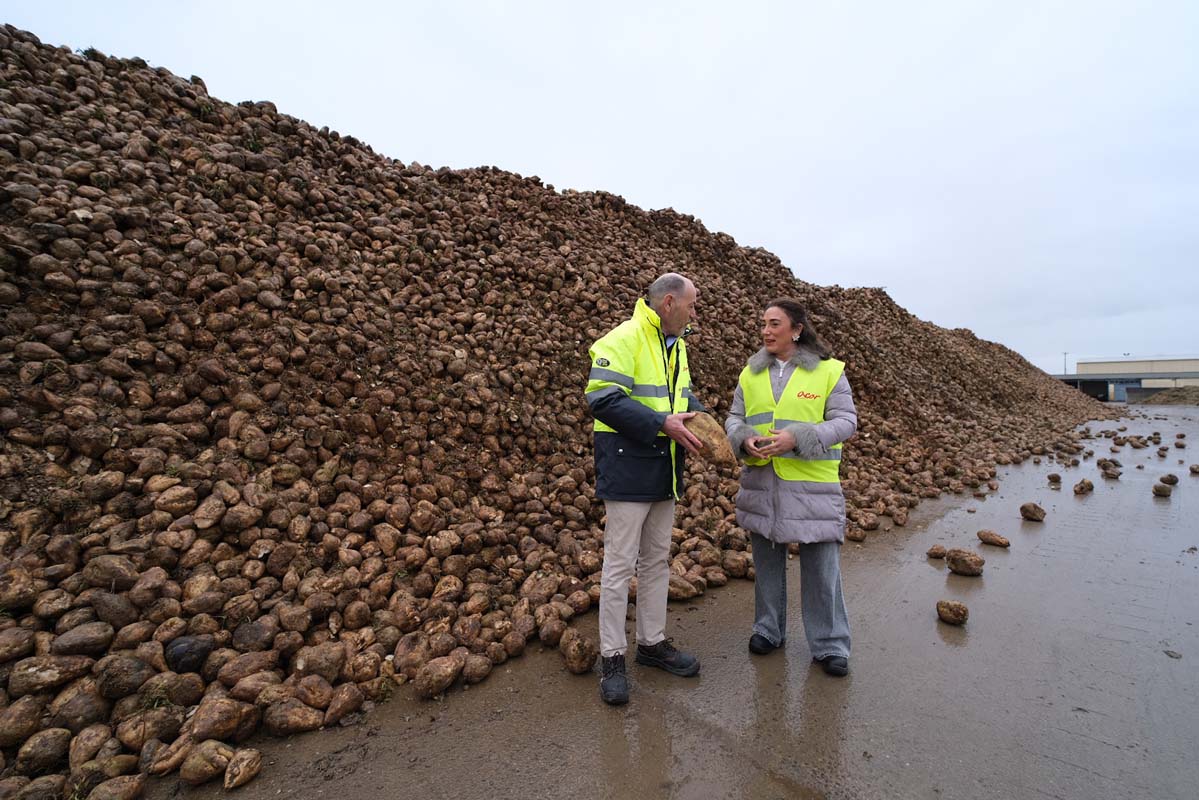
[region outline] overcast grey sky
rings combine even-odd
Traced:
[[[881,286],[917,316],[1003,343],[1052,373],[1079,356],[1199,354],[1199,3],[1089,0],[897,2],[451,2],[108,2],[12,3],[4,19],[51,43],[143,58],[183,76],[201,75],[212,95],[230,101],[270,99],[284,112],[356,136],[390,157],[437,166],[494,165],[566,188],[608,190],[646,209],[672,207],[747,245],[769,248],[804,280],[822,284]]]

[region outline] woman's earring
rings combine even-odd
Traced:
[[[793,337],[793,343],[797,343],[800,341],[800,337],[796,336],[798,337]]]

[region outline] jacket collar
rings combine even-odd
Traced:
[[[643,298],[639,298],[635,307],[633,314],[633,319],[643,325],[647,325],[661,333],[661,320],[657,312],[653,310]]]
[[[819,353],[803,345],[799,345],[788,361],[790,365],[803,368],[808,371],[815,370],[821,360]],[[775,358],[763,347],[749,359],[748,365],[752,373],[756,374],[761,372],[775,362]]]

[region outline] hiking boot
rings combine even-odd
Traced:
[[[628,702],[629,694],[624,655],[618,654],[610,657],[601,657],[601,669],[600,692],[602,700],[606,703],[612,705],[622,705]]]
[[[690,677],[698,674],[700,667],[699,660],[695,657],[677,650],[672,644],[671,639],[665,639],[654,645],[638,645],[635,659],[638,664],[660,668],[675,675],[686,677]]]

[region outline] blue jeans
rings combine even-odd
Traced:
[[[839,561],[840,542],[800,544],[801,609],[804,628],[811,655],[818,659],[832,655],[848,657],[850,653],[850,630],[842,592]],[[751,538],[755,577],[755,619],[753,630],[777,646],[785,641],[787,598],[786,570],[788,546],[774,543],[754,532]]]

